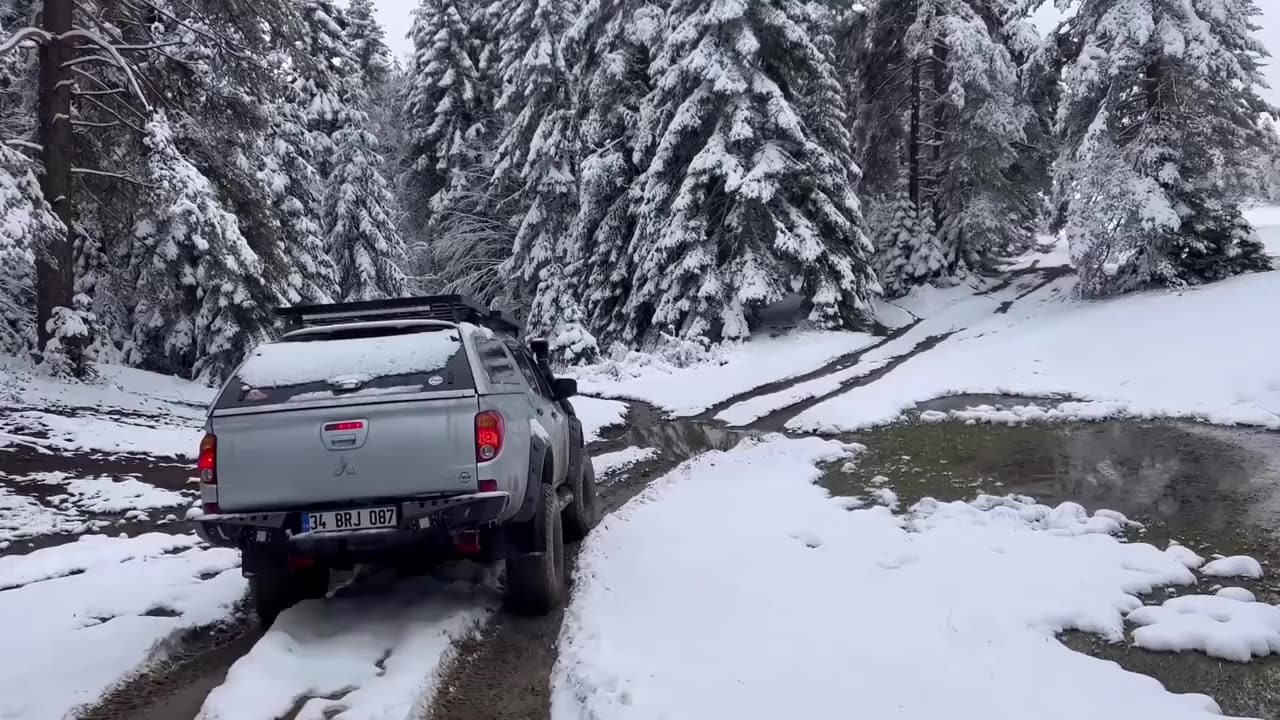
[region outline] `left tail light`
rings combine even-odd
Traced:
[[[216,436],[208,432],[201,441],[197,464],[202,486],[216,486],[214,487],[202,487],[202,502],[204,513],[218,513],[219,509],[216,496],[217,473],[216,468]]]

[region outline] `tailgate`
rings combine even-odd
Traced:
[[[275,509],[302,509],[323,504],[408,497],[441,492],[476,492],[474,418],[479,406],[475,394],[461,397],[442,397],[422,400],[342,405],[337,407],[303,408],[248,414],[216,415],[210,419],[217,442],[218,501],[223,512]]]

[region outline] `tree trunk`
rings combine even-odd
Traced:
[[[931,207],[933,215],[934,226],[940,234],[943,222],[943,210],[941,189],[943,177],[947,170],[942,164],[943,146],[946,128],[946,104],[942,101],[947,91],[947,61],[950,49],[942,39],[936,39],[932,49],[932,77],[934,109],[932,122],[933,128],[932,166],[930,170],[931,184]],[[955,247],[948,259],[952,270],[958,266],[962,253],[961,248]]]
[[[44,170],[41,182],[42,191],[64,226],[64,231],[50,241],[37,258],[36,272],[38,347],[43,350],[49,339],[48,324],[55,307],[71,307],[74,287],[74,255],[72,239],[73,215],[70,194],[70,177],[73,135],[71,121],[71,86],[64,82],[68,73],[61,65],[73,57],[75,51],[70,42],[58,37],[72,29],[74,0],[43,0],[43,27],[53,38],[41,47],[39,75],[38,138]]]
[[[920,205],[920,137],[921,89],[920,66],[919,58],[913,58],[911,76],[911,104],[909,138],[908,142],[909,166],[908,191],[910,200],[918,213]]]

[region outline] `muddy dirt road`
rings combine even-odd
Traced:
[[[830,469],[822,482],[838,495],[857,495],[880,483],[897,491],[904,507],[925,494],[945,499],[972,497],[977,492],[1030,494],[1046,504],[1072,499],[1090,508],[1113,508],[1147,524],[1139,539],[1161,544],[1173,538],[1207,552],[1248,552],[1280,569],[1280,434],[1219,428],[1187,423],[1143,423],[1047,424],[1020,426],[946,424],[903,423],[841,438],[866,444],[869,449],[850,470]],[[835,392],[800,399],[741,428],[727,428],[713,418],[736,403],[771,394],[854,367],[869,353],[891,346],[914,328],[909,325],[874,346],[834,359],[821,369],[732,398],[691,419],[668,419],[647,405],[633,403],[625,426],[608,431],[590,449],[594,455],[635,447],[658,449],[659,455],[616,474],[601,486],[605,509],[614,511],[679,462],[708,451],[729,449],[751,434],[781,431],[789,420],[822,400],[874,382],[892,382],[894,369],[915,355],[933,350],[946,335],[923,338],[871,373],[845,382]],[[498,612],[474,636],[460,643],[425,717],[471,720],[539,719],[549,717],[549,684],[562,617],[522,618]],[[209,691],[222,683],[228,669],[262,636],[255,622],[242,615],[238,621],[181,639],[168,663],[128,682],[84,714],[85,718],[122,720],[189,720],[196,716]],[[1063,639],[1072,646],[1158,678],[1174,690],[1212,693],[1228,713],[1280,719],[1280,661],[1231,666],[1197,655],[1152,654],[1075,635]],[[1028,270],[1008,277],[1023,297],[1054,278],[1054,271]],[[1012,404],[1008,398],[952,398],[926,407],[943,410],[982,402]],[[153,466],[144,474],[160,484],[177,484],[187,473]],[[1280,601],[1280,584],[1272,577],[1254,590],[1272,602]],[[44,457],[27,457],[26,463],[57,462]],[[133,464],[116,470],[136,472]]]

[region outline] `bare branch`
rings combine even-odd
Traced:
[[[84,168],[72,167],[69,171],[74,174],[87,175],[102,177],[121,180],[141,187],[151,187],[151,186],[135,178],[121,174]]]
[[[140,45],[114,45],[115,49],[122,51],[149,51],[174,46],[184,45],[184,41],[168,41],[170,42],[155,43]]]
[[[115,117],[119,122],[126,125],[140,133],[145,133],[143,128],[126,120],[125,118],[110,107],[93,97],[86,97],[85,100],[95,105],[104,111]],[[143,120],[147,120],[147,116],[143,115],[130,106],[124,105],[128,108],[139,115]]]
[[[121,124],[119,121],[114,121],[103,123],[99,122],[76,120],[72,120],[72,125],[75,126],[97,128],[115,127]]]

